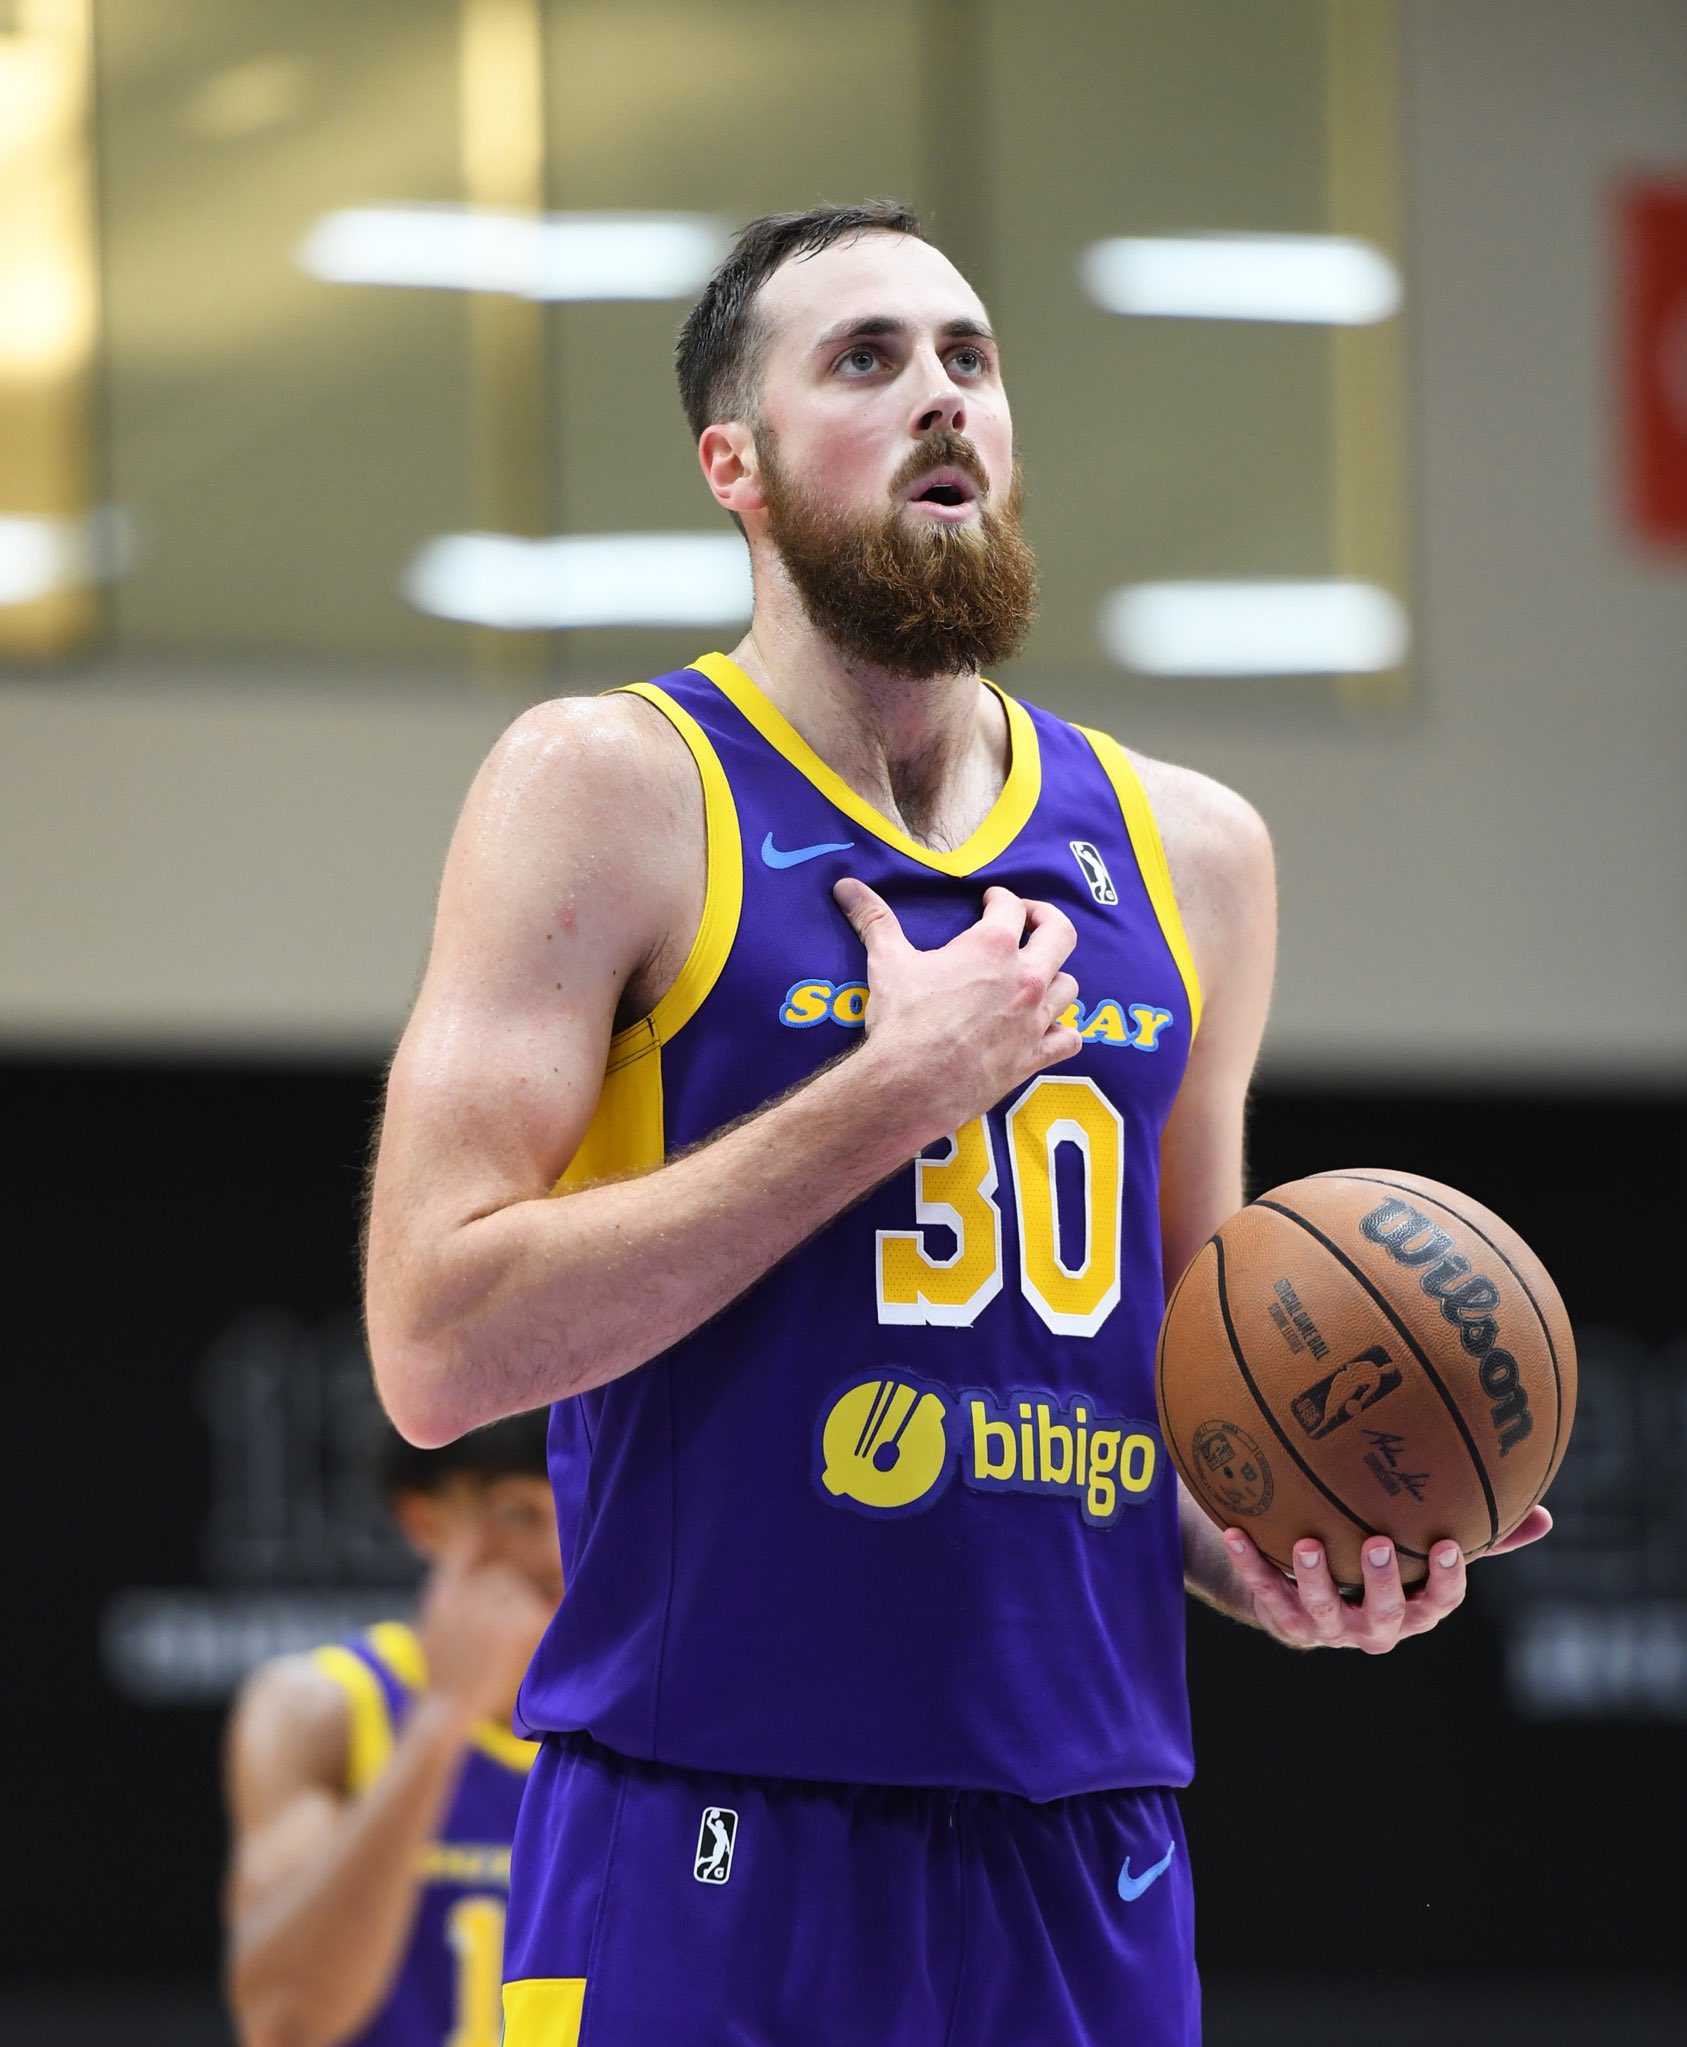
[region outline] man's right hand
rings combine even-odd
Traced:
[[[911,944],[889,906],[864,883],[851,877],[836,883],[833,896],[866,948],[869,991],[865,1030],[882,1055],[893,1051],[929,1106],[939,1133],[950,1132],[985,1112],[1027,1078],[1078,1053],[1083,1043],[1076,1028],[1059,1020],[1078,995],[1078,982],[1062,969],[1076,942],[1076,928],[1061,909],[996,886],[986,891],[980,920],[942,947],[923,952]]]
[[[483,1555],[479,1534],[471,1531],[436,1564],[424,1592],[418,1631],[429,1671],[429,1694],[451,1705],[464,1723],[505,1716],[553,1611],[529,1580],[509,1562]]]

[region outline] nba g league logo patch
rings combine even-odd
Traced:
[[[1116,888],[1100,850],[1092,842],[1074,840],[1067,842],[1080,871],[1095,901],[1102,906],[1116,906],[1119,900]]]
[[[739,1816],[736,1810],[710,1805],[703,1810],[694,1861],[693,1875],[698,1882],[715,1885],[724,1884],[730,1876]]]

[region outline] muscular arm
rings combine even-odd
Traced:
[[[354,1800],[345,1793],[349,1711],[341,1689],[306,1659],[286,1659],[257,1674],[234,1712],[227,1747],[227,1792],[234,1844],[225,1902],[228,1942],[226,1984],[242,2047],[330,2047],[365,2024],[385,1994],[407,1943],[419,1896],[418,1856],[448,1802],[462,1761],[467,1722],[441,1698],[421,1699],[407,1718],[388,1766],[370,1789]]]
[[[1137,762],[1160,820],[1175,887],[1206,999],[1201,1031],[1162,1142],[1162,1230],[1166,1294],[1213,1231],[1243,1204],[1243,1129],[1247,1090],[1266,1019],[1275,955],[1275,888],[1269,842],[1261,821],[1239,797],[1185,770]],[[1378,1654],[1439,1624],[1465,1596],[1465,1566],[1454,1543],[1438,1544],[1429,1584],[1406,1596],[1391,1544],[1365,1545],[1363,1602],[1343,1601],[1316,1542],[1297,1544],[1292,1582],[1235,1531],[1220,1532],[1179,1481],[1179,1513],[1187,1590],[1215,1608],[1296,1647],[1351,1647]],[[1546,1510],[1538,1508],[1490,1554],[1500,1554],[1541,1538],[1552,1526]]]
[[[696,768],[665,719],[638,700],[544,706],[515,725],[475,782],[448,859],[428,973],[393,1066],[372,1198],[366,1299],[371,1352],[383,1400],[400,1430],[419,1444],[439,1444],[482,1422],[568,1396],[624,1374],[698,1327],[853,1200],[1034,1072],[1077,1049],[1076,1033],[1053,1023],[1074,985],[1059,970],[1073,939],[1067,919],[995,889],[978,924],[935,953],[909,948],[883,904],[860,886],[847,911],[866,945],[872,1004],[864,1045],[755,1118],[646,1176],[549,1197],[591,1120],[617,1015],[640,1015],[667,985],[699,918],[705,841]]]
[[[1161,1212],[1164,1280],[1167,1296],[1202,1245],[1244,1202],[1244,1122],[1247,1094],[1266,1020],[1275,963],[1276,909],[1274,868],[1268,835],[1256,812],[1234,793],[1190,771],[1138,759],[1136,765],[1159,817],[1172,878],[1205,999],[1202,1020],[1184,1080],[1161,1141]],[[1186,1586],[1197,1597],[1240,1620],[1255,1621],[1253,1599],[1225,1548],[1220,1532],[1178,1481]]]

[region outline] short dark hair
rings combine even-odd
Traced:
[[[674,358],[681,398],[694,440],[716,420],[750,417],[767,334],[755,310],[755,299],[766,279],[787,260],[810,257],[841,241],[874,231],[925,238],[918,216],[904,203],[886,198],[850,206],[825,206],[762,217],[746,226],[681,325]]]
[[[429,1494],[441,1491],[455,1478],[464,1475],[489,1480],[513,1476],[547,1476],[546,1446],[548,1410],[542,1409],[499,1420],[470,1432],[442,1447],[422,1450],[406,1441],[382,1413],[375,1417],[370,1459],[376,1484],[387,1498],[406,1492]]]

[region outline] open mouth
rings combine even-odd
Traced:
[[[972,480],[957,470],[942,469],[918,480],[906,495],[904,502],[956,510],[975,503],[981,494]]]

